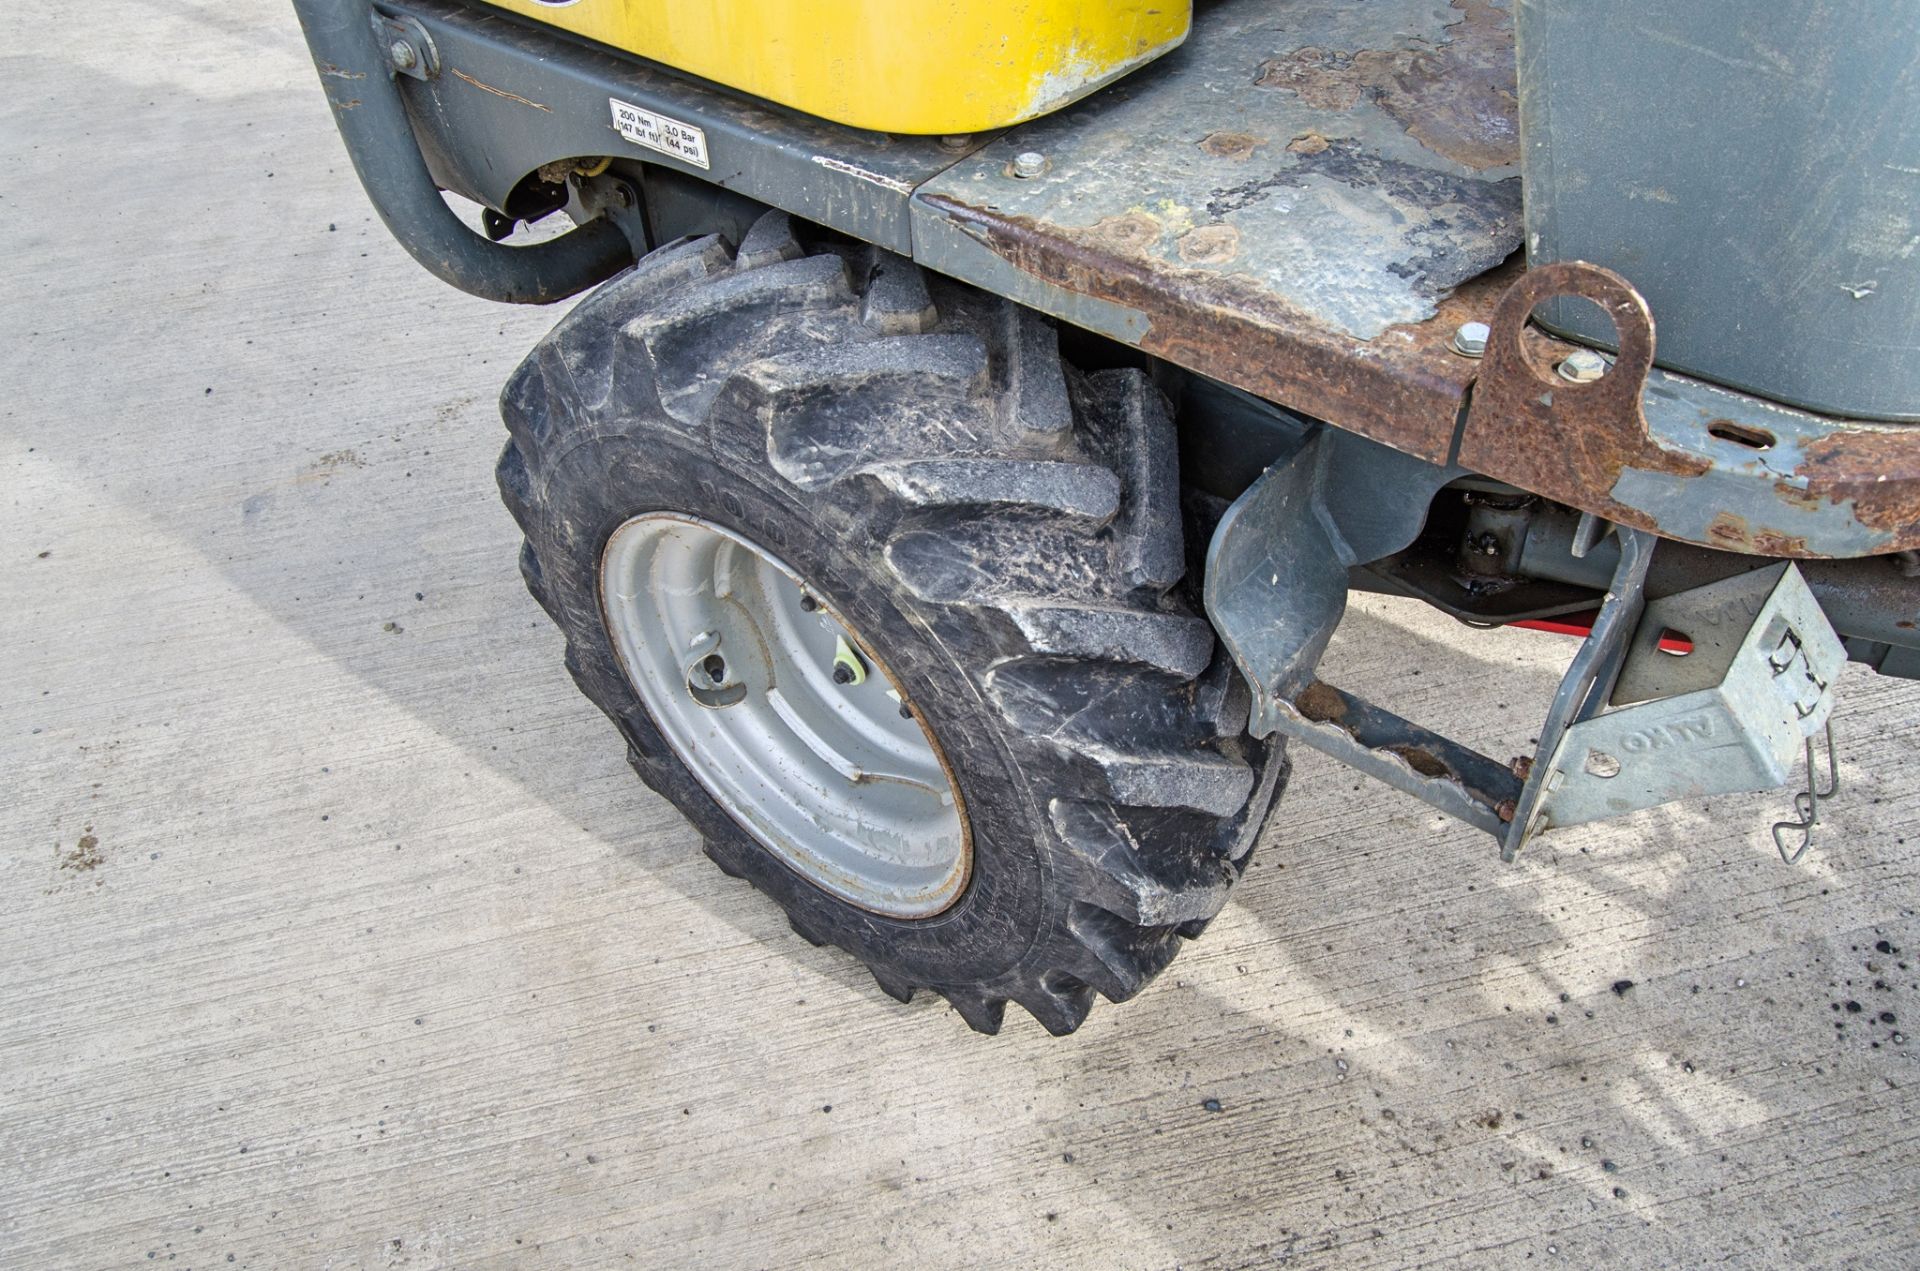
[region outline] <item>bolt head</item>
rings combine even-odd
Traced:
[[[1016,155],[1011,164],[1011,170],[1014,176],[1025,179],[1044,175],[1049,163],[1043,153],[1032,151],[1027,151]]]
[[[1455,332],[1452,343],[1453,350],[1459,355],[1470,358],[1479,358],[1484,355],[1490,336],[1489,324],[1478,322],[1470,322],[1461,325]]]
[[[963,151],[971,144],[973,139],[971,134],[949,134],[939,138],[938,144],[944,149],[951,151]]]
[[[853,672],[844,664],[834,665],[832,672],[832,679],[835,684],[845,685],[853,681]]]
[[[389,51],[390,60],[395,68],[403,71],[412,69],[418,64],[418,54],[409,41],[397,39],[390,44]]]
[[[1573,383],[1581,384],[1594,382],[1602,378],[1607,370],[1607,363],[1600,354],[1592,350],[1582,349],[1573,352],[1558,365],[1557,372],[1561,378]]]

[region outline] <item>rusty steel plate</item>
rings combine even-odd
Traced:
[[[1852,557],[1920,547],[1920,428],[1830,420],[1653,367],[1653,316],[1628,281],[1570,263],[1556,286],[1523,270],[1512,20],[1502,0],[1287,3],[1231,0],[1199,10],[1188,47],[1066,112],[1013,130],[917,188],[910,210],[914,257],[928,266],[1436,464],[1451,460],[1610,519],[1707,546],[1772,556]],[[1613,374],[1588,387],[1553,379],[1552,369],[1574,348],[1526,325],[1533,301],[1584,291],[1599,299],[1634,337]],[[1488,365],[1453,351],[1455,331],[1470,320],[1495,326]]]
[[[1508,277],[1481,278],[1521,247],[1521,202],[1511,20],[1503,5],[1486,0],[1295,3],[1235,0],[1201,9],[1186,47],[1078,107],[1021,128],[919,188],[912,213],[916,259],[1140,346],[1151,353],[1433,460],[1445,459],[1475,363],[1444,352],[1456,325],[1488,313]],[[1011,159],[1029,151],[1048,162],[1039,176],[1017,176]]]

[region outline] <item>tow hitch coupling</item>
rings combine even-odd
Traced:
[[[1657,538],[1626,526],[1612,527],[1620,542],[1618,563],[1593,626],[1555,693],[1532,759],[1503,763],[1319,679],[1317,664],[1346,606],[1348,567],[1398,551],[1418,533],[1428,497],[1460,470],[1427,465],[1343,433],[1322,429],[1307,435],[1295,454],[1273,466],[1226,512],[1210,544],[1205,586],[1208,614],[1253,690],[1249,728],[1258,737],[1279,732],[1399,788],[1499,839],[1504,860],[1545,831],[1626,814],[1675,800],[1774,788],[1787,782],[1797,759],[1827,727],[1844,646],[1797,567],[1787,561],[1648,602],[1644,586]],[[1796,860],[1834,782],[1823,788],[1811,772],[1791,820],[1775,831],[1784,856]],[[1381,488],[1410,491],[1404,500],[1372,497]]]
[[[1605,708],[1573,723],[1563,732],[1540,778],[1542,789],[1524,839],[1549,828],[1595,821],[1682,799],[1775,788],[1787,783],[1797,760],[1830,722],[1833,685],[1846,655],[1840,640],[1795,565],[1784,563],[1647,603]],[[1691,640],[1692,651],[1680,657],[1662,648],[1662,636],[1677,632]]]

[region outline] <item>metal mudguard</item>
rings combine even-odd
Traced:
[[[1202,12],[1185,47],[1070,109],[1004,133],[942,142],[838,128],[458,0],[400,0],[382,9],[417,21],[432,35],[442,73],[401,80],[419,140],[440,182],[498,208],[539,165],[591,155],[647,162],[794,212],[1197,372],[1434,463],[1454,461],[1632,527],[1706,546],[1781,558],[1851,557],[1920,548],[1920,429],[1843,420],[1790,409],[1654,367],[1654,317],[1627,280],[1582,265],[1528,274],[1517,256],[1522,234],[1511,20],[1498,0],[1406,1],[1275,8],[1262,0],[1226,0]],[[1524,327],[1523,280],[1526,298],[1599,297],[1631,347],[1601,385],[1565,385],[1550,371],[1572,348]],[[619,102],[699,135],[681,154],[620,123]],[[1485,362],[1456,352],[1455,333],[1471,321],[1494,328]]]

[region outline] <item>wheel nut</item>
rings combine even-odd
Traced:
[[[1480,358],[1484,355],[1490,335],[1490,328],[1486,323],[1470,322],[1461,325],[1455,332],[1452,342],[1453,351],[1462,356],[1470,358]]]
[[[867,677],[865,665],[843,635],[837,639],[832,669],[832,677],[835,683],[843,685],[858,685],[864,683]]]
[[[404,71],[413,69],[417,65],[418,55],[411,44],[404,40],[396,40],[391,43],[389,51],[391,62],[395,68]]]
[[[1582,349],[1573,352],[1558,365],[1557,372],[1561,378],[1573,383],[1583,384],[1597,381],[1605,375],[1608,366],[1600,354],[1592,350]]]
[[[1048,166],[1046,157],[1040,152],[1029,151],[1017,154],[1010,165],[1012,174],[1016,177],[1024,179],[1037,177],[1044,174]]]
[[[803,593],[799,602],[802,609],[807,612],[814,612],[819,608],[818,603],[815,598],[808,594]]]

